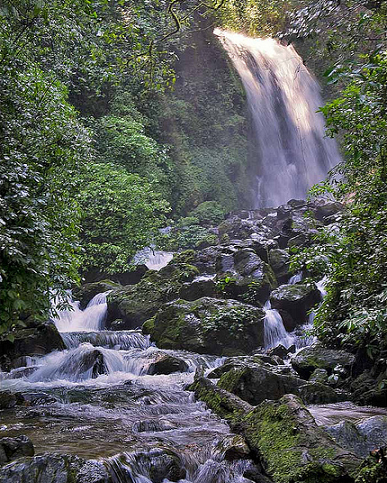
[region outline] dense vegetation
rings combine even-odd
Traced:
[[[326,70],[326,92],[333,98],[323,109],[330,134],[340,138],[345,158],[325,184],[314,189],[316,196],[324,194],[344,202],[346,207],[334,233],[321,231],[312,249],[297,255],[294,264],[329,277],[328,294],[316,317],[319,337],[369,345],[371,353],[377,337],[386,334],[387,266],[386,249],[387,65],[386,48],[387,10],[385,1],[311,1],[253,0],[210,2],[129,1],[85,0],[48,1],[40,0],[5,0],[0,8],[0,218],[0,325],[4,329],[30,315],[47,317],[51,298],[80,280],[83,273],[115,274],[127,271],[135,251],[159,237],[159,227],[176,222],[177,231],[168,248],[184,248],[212,242],[206,226],[220,221],[226,211],[249,206],[248,126],[243,89],[212,32],[213,24],[258,35],[279,33],[284,40],[293,41],[319,76]]]
[[[325,72],[329,80],[339,86],[335,91],[341,94],[321,109],[327,118],[328,134],[333,136],[340,135],[345,159],[331,174],[327,181],[311,192],[316,195],[325,194],[345,203],[345,209],[337,224],[336,231],[324,230],[318,235],[315,246],[297,256],[296,263],[318,273],[328,274],[327,296],[317,314],[316,324],[318,336],[325,340],[366,347],[370,356],[375,356],[385,345],[379,343],[384,340],[387,333],[385,303],[387,299],[387,261],[386,257],[387,239],[386,234],[387,170],[387,62],[386,51],[387,11],[385,2],[364,2],[363,7],[357,2],[347,2],[347,5],[329,9],[329,16],[323,14],[313,29],[330,24],[332,29],[325,45],[320,41],[318,49],[336,62]],[[338,18],[346,19],[339,25],[335,22]]]

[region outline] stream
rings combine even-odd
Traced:
[[[108,458],[109,465],[120,468],[118,482],[151,483],[150,470],[159,464],[164,465],[173,455],[173,460],[178,462],[176,471],[181,471],[181,479],[172,481],[206,483],[247,483],[251,481],[242,476],[253,464],[245,459],[230,461],[225,460],[225,452],[231,446],[234,436],[226,424],[207,409],[203,403],[194,400],[193,394],[183,388],[193,380],[194,371],[200,366],[209,371],[221,364],[224,359],[180,351],[161,351],[150,344],[149,339],[136,330],[117,332],[103,330],[103,322],[106,312],[106,295],[98,294],[82,312],[75,302],[72,311],[64,312],[56,322],[67,348],[39,358],[28,358],[26,367],[15,369],[10,374],[3,373],[2,388],[23,393],[31,402],[30,406],[4,411],[0,428],[2,436],[28,435],[34,443],[36,454],[47,452],[74,454],[89,459]],[[167,375],[152,375],[152,365],[161,354],[169,354],[184,360],[186,364],[186,372],[177,372]]]

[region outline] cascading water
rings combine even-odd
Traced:
[[[264,324],[264,339],[265,349],[273,348],[280,344],[287,348],[288,348],[294,343],[294,339],[286,330],[284,326],[283,321],[281,316],[277,310],[271,308],[270,301],[267,301],[264,306],[265,315]]]
[[[83,312],[79,307],[79,302],[72,302],[70,310],[61,311],[55,323],[60,332],[90,331],[95,330],[100,330],[103,326],[106,315],[107,307],[107,298],[108,292],[97,294],[89,303]]]
[[[161,472],[172,461],[179,465],[172,476],[156,480],[166,482],[177,481],[181,483],[241,483],[250,481],[242,475],[255,465],[249,460],[241,459],[230,462],[225,457],[225,450],[231,446],[234,435],[226,424],[207,410],[203,403],[194,401],[193,395],[183,389],[192,380],[196,368],[212,369],[224,362],[223,358],[180,351],[162,351],[151,345],[148,337],[135,330],[114,332],[102,329],[107,309],[106,294],[98,294],[82,312],[78,303],[72,303],[74,310],[65,312],[55,321],[62,335],[67,348],[44,356],[29,358],[27,367],[1,374],[3,387],[15,391],[22,391],[36,401],[43,401],[32,408],[22,407],[17,413],[2,421],[2,428],[10,436],[25,434],[33,440],[37,452],[73,453],[86,458],[101,458],[115,483],[153,483],[156,469]],[[160,357],[169,357],[184,361],[180,371],[169,374],[157,373],[156,365]]]
[[[334,140],[324,137],[325,127],[322,114],[315,112],[323,105],[319,85],[303,64],[302,60],[293,47],[280,45],[274,38],[254,39],[242,35],[216,29],[214,34],[218,35],[240,76],[245,88],[253,122],[254,134],[254,163],[258,168],[257,184],[254,190],[254,208],[282,205],[292,198],[304,199],[309,188],[324,179],[328,171],[341,160]]]

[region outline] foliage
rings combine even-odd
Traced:
[[[82,229],[81,234],[84,250],[82,264],[84,271],[96,268],[109,274],[124,272],[130,269],[130,260],[137,250],[144,247],[157,234],[157,230],[165,223],[165,215],[169,209],[168,205],[146,180],[135,174],[129,173],[123,168],[107,162],[102,164],[98,163],[91,163],[86,166],[81,173],[82,185],[79,201],[82,215],[81,222]]]
[[[210,225],[215,226],[224,220],[225,211],[219,203],[215,201],[206,201],[197,206],[195,209],[190,212],[190,216],[197,218],[200,224]]]
[[[217,19],[223,28],[245,33],[251,36],[266,36],[275,34],[286,27],[289,13],[296,2],[293,0],[229,0],[221,10],[217,14]]]
[[[387,282],[387,238],[385,230],[387,219],[387,118],[386,114],[387,86],[387,52],[381,51],[363,57],[363,64],[349,71],[345,77],[349,82],[342,95],[323,108],[331,135],[342,132],[346,159],[331,175],[330,191],[346,203],[346,209],[339,219],[335,229],[323,230],[318,237],[319,244],[296,257],[298,264],[319,271],[325,270],[328,275],[327,295],[317,313],[316,322],[319,335],[324,339],[340,338],[344,343],[366,345],[371,353],[376,341],[387,334],[385,301]]]
[[[4,327],[15,321],[20,312],[31,311],[36,315],[45,316],[49,307],[49,293],[64,288],[69,281],[77,279],[77,240],[78,210],[72,198],[74,187],[73,173],[82,159],[87,159],[90,142],[86,131],[78,122],[74,111],[66,100],[66,91],[60,83],[34,65],[24,67],[23,72],[18,69],[18,60],[1,65],[0,96],[0,119],[2,144],[0,148],[0,248],[0,280],[1,284],[0,299],[0,320]]]

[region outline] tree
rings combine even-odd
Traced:
[[[84,249],[82,267],[84,271],[95,270],[109,274],[116,274],[130,270],[130,261],[134,254],[149,243],[158,233],[158,229],[165,224],[165,216],[169,210],[169,206],[145,179],[135,174],[128,173],[125,168],[106,162],[102,163],[91,163],[86,166],[81,173],[82,187],[79,200],[81,211],[81,235]]]

